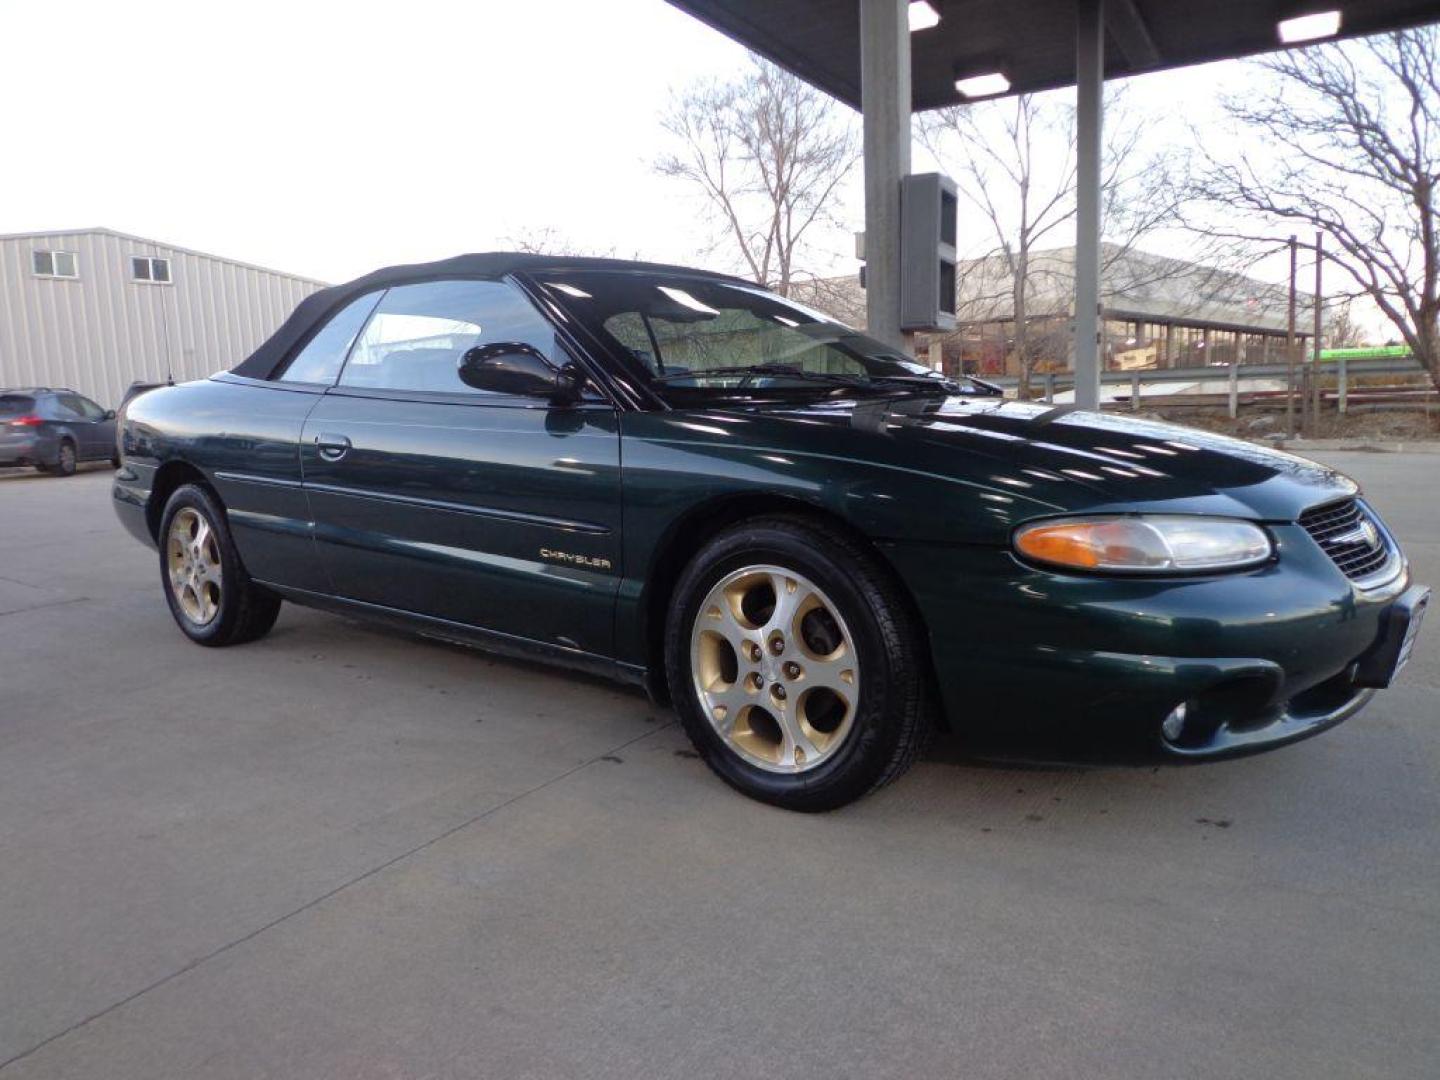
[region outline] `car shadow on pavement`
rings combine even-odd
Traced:
[[[545,677],[630,695],[643,707],[649,706],[649,699],[643,688],[589,672],[539,660],[492,651],[480,645],[474,645],[378,620],[355,617],[343,614],[332,614],[353,631],[392,641],[402,641],[472,661],[478,665],[491,663]],[[273,637],[287,631],[282,622],[269,636]]]
[[[1053,725],[1032,722],[1016,733],[987,728],[982,731],[963,730],[938,732],[921,760],[929,764],[990,771],[1073,774],[1112,769],[1189,768],[1194,763],[1166,759],[1137,738],[1120,733],[1087,732],[1083,739],[1077,737],[1073,728],[1058,721]],[[547,662],[490,651],[481,646],[464,643],[383,622],[333,613],[326,616],[344,624],[349,632],[385,641],[404,642],[477,666],[477,678],[486,664],[572,684],[580,684],[633,699],[638,710],[678,727],[678,719],[670,706],[654,704],[643,688],[581,670],[569,669]],[[269,637],[301,639],[308,631],[303,626],[287,625],[283,618]]]
[[[1070,728],[1058,722],[1052,726],[1033,722],[1010,732],[995,729],[940,731],[923,759],[934,764],[1021,771],[1084,772],[1108,768],[1192,767],[1195,762],[1165,757],[1152,744],[1133,732],[1089,731],[1081,738]]]
[[[1174,783],[1198,793],[1193,821],[1202,824],[1234,818],[1211,805],[1212,797],[1246,792],[1253,772],[1219,769],[1205,782],[1200,764],[1163,758],[1140,738],[1088,727],[1082,730],[1058,717],[1052,724],[1031,720],[1019,730],[969,729],[938,733],[915,770],[872,800],[857,803],[861,816],[907,814],[918,804],[930,815],[941,805],[958,815],[1015,813],[1027,825],[1054,820],[1060,803],[1073,807],[1079,792],[1102,809],[1096,814],[1139,812],[1151,804],[1156,790],[1173,790]],[[430,657],[411,656],[406,670],[459,674],[463,686],[468,666],[473,665],[477,686],[502,678],[535,679],[534,692],[544,695],[551,679],[557,691],[579,685],[596,694],[595,709],[630,709],[655,731],[670,729],[662,744],[652,747],[665,758],[697,758],[670,707],[653,704],[642,688],[530,659],[507,656],[378,621],[307,611],[318,619],[291,622],[283,617],[268,640],[284,639],[284,650],[313,653],[315,661],[338,662],[335,634],[370,642],[347,653],[346,668],[360,654],[390,654],[395,648],[416,647]],[[583,707],[567,720],[578,727],[588,722]],[[708,770],[697,759],[687,763],[709,783]],[[598,695],[614,695],[607,704]]]

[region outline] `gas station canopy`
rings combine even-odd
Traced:
[[[1105,5],[1104,75],[1109,78],[1273,51],[1282,46],[1277,25],[1283,20],[1337,9],[1340,13],[1339,37],[1363,35],[1435,21],[1435,0],[1314,0],[1302,4],[1261,0],[1109,0]],[[912,102],[916,112],[966,101],[954,86],[957,77],[1002,71],[1014,92],[1033,92],[1076,83],[1076,0],[929,0],[940,22],[910,35]],[[861,18],[858,0],[669,0],[674,5],[857,109],[861,106]]]
[[[918,246],[902,238],[902,187],[910,172],[911,112],[988,98],[1074,85],[1076,89],[1076,186],[1073,347],[1077,405],[1095,409],[1099,399],[1101,187],[1104,79],[1249,55],[1305,43],[1406,28],[1437,19],[1436,0],[669,0],[676,6],[862,112],[864,140],[866,287],[866,330],[901,350],[909,347],[906,331],[940,324],[906,319],[905,285],[929,280],[915,273],[917,259],[934,260],[937,238]],[[953,274],[947,278],[941,267],[939,292],[924,299],[931,309],[953,312]]]

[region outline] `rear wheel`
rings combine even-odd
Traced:
[[[70,476],[75,473],[77,465],[77,455],[74,443],[67,439],[63,439],[58,447],[56,462],[51,466],[40,466],[41,470],[52,475],[63,476]]]
[[[160,562],[162,582],[168,604],[178,626],[192,641],[209,646],[235,645],[254,640],[270,630],[279,614],[281,598],[255,584],[244,570],[230,535],[227,519],[217,500],[203,487],[189,483],[178,488],[167,501],[160,527]]]
[[[713,539],[686,568],[672,600],[666,634],[667,673],[677,710],[695,746],[714,771],[744,794],[791,809],[820,812],[846,804],[901,774],[919,754],[932,727],[926,705],[923,640],[891,576],[862,546],[802,519],[777,516],[737,526]]]

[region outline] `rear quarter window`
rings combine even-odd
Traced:
[[[333,384],[351,347],[382,294],[382,290],[364,295],[352,301],[329,319],[292,358],[282,373],[277,376],[278,381],[328,385]]]

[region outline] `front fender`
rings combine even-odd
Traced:
[[[678,413],[641,413],[622,415],[624,527],[623,577],[618,594],[616,638],[621,660],[646,663],[652,618],[658,610],[653,588],[674,576],[691,553],[675,547],[697,522],[734,519],[736,511],[773,512],[787,507],[808,508],[841,522],[873,542],[900,540],[1004,547],[1015,521],[1060,509],[1055,505],[994,484],[933,473],[893,459],[867,460],[819,438],[803,449],[795,449],[796,438],[767,440],[748,430],[743,438],[731,438],[731,429],[709,417]]]
[[[762,493],[787,497],[836,515],[872,539],[1005,546],[1013,526],[1025,519],[1065,511],[1064,505],[1020,489],[984,456],[952,456],[946,472],[933,471],[883,437],[856,442],[855,432],[818,427],[799,439],[794,425],[739,418],[675,413],[641,413],[623,417],[627,550],[632,533],[640,543],[637,554],[654,547],[663,528],[700,504],[721,498]]]

